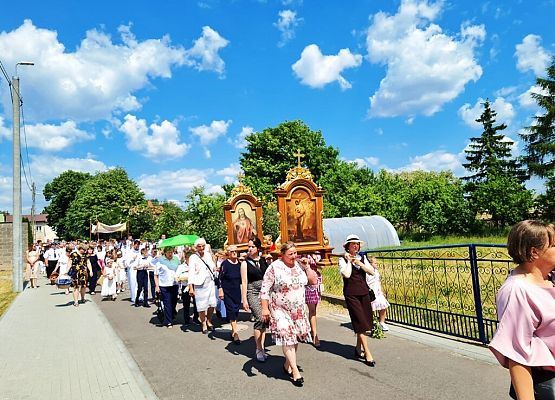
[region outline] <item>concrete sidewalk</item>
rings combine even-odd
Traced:
[[[135,362],[96,304],[87,294],[86,303],[74,308],[72,295],[65,295],[64,291],[47,284],[46,278],[41,278],[38,289],[28,288],[20,293],[0,321],[0,399],[105,399],[158,399]]]

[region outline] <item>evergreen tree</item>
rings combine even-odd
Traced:
[[[526,144],[525,149],[525,156],[522,158],[532,174],[545,178],[555,179],[555,55],[552,59],[551,64],[547,69],[547,78],[537,78],[536,83],[541,89],[541,93],[532,93],[532,96],[536,101],[539,106],[545,110],[544,114],[540,115],[534,117],[534,123],[530,126],[526,128],[526,133],[521,134],[521,137]]]
[[[483,125],[483,131],[480,137],[472,137],[470,147],[465,151],[467,162],[462,165],[473,174],[463,178],[468,181],[465,187],[472,212],[480,216],[487,215],[494,226],[500,227],[517,222],[529,215],[532,204],[532,193],[524,187],[524,182],[528,177],[521,165],[511,154],[511,142],[505,140],[505,136],[501,132],[508,127],[504,124],[496,125],[496,113],[491,107],[487,99],[483,104],[485,109],[477,121]]]
[[[475,120],[483,125],[483,131],[480,137],[472,137],[467,150],[465,150],[467,162],[462,165],[473,174],[463,178],[468,181],[477,184],[488,180],[494,177],[503,176],[514,178],[522,183],[528,178],[521,166],[511,155],[511,142],[506,140],[504,135],[500,132],[507,128],[506,124],[495,125],[497,113],[491,107],[488,99],[483,103],[484,110],[480,117]],[[470,190],[474,185],[469,185]]]

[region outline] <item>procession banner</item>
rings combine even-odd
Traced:
[[[125,232],[127,229],[127,225],[126,223],[122,223],[113,225],[108,225],[98,222],[96,224],[91,226],[91,229],[92,233],[104,233]]]

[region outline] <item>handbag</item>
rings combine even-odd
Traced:
[[[211,269],[208,265],[201,257],[197,255],[200,260],[204,263],[210,274],[212,278],[212,279],[216,284],[219,288],[219,283],[216,276],[214,274]]]
[[[369,291],[369,295],[371,303],[372,302],[376,300],[376,296],[373,290],[373,289],[370,288]]]
[[[157,304],[156,317],[157,317],[159,322],[163,325],[164,323],[164,307],[162,302],[160,298],[160,293],[156,293],[156,306]]]

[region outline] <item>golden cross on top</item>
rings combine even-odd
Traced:
[[[306,156],[303,154],[301,154],[300,149],[297,149],[297,153],[293,153],[294,156],[298,158],[298,167],[301,167],[301,158],[303,158]]]
[[[243,182],[243,180],[245,177],[244,173],[240,172],[237,176],[237,178],[239,182],[239,184],[242,184]]]

